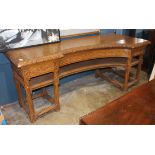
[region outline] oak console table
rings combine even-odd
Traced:
[[[43,114],[52,110],[60,110],[59,95],[59,80],[66,76],[84,71],[91,70],[96,70],[96,75],[109,81],[123,89],[128,89],[128,87],[135,83],[139,81],[140,75],[141,66],[145,47],[149,44],[149,41],[115,34],[111,34],[109,35],[101,35],[78,38],[70,40],[66,40],[59,43],[43,45],[39,46],[20,49],[12,50],[8,51],[6,55],[10,60],[11,62],[18,95],[19,103],[22,108],[27,112],[31,122],[34,122],[37,118]],[[124,68],[124,81],[125,82],[121,83],[115,80],[112,80],[108,77],[104,75],[100,69],[109,67],[112,68],[120,67]],[[42,109],[38,111],[34,108],[33,99],[41,96],[45,98],[52,103],[51,106]],[[53,84],[53,97],[47,94],[45,87],[52,84]],[[137,71],[135,77],[130,78],[130,71],[132,66],[137,66]],[[33,91],[42,88],[41,94],[33,95]],[[23,96],[21,89],[21,84],[25,90],[26,97]]]

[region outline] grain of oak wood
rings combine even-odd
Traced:
[[[96,75],[100,77],[108,80],[112,82],[113,84],[118,85],[123,89],[127,89],[131,84],[134,84],[139,81],[141,67],[144,49],[150,43],[146,40],[140,39],[124,36],[112,34],[110,35],[101,35],[78,38],[70,40],[66,40],[59,43],[45,45],[21,49],[11,50],[6,53],[6,56],[10,59],[12,66],[15,80],[17,81],[17,90],[19,98],[19,103],[25,110],[28,114],[31,121],[34,122],[38,117],[46,112],[53,110],[57,110],[60,108],[59,97],[59,82],[60,78],[73,74],[93,69],[98,69]],[[33,96],[32,91],[39,88],[42,88],[53,83],[54,89],[54,93],[53,98],[49,99],[49,101],[54,101],[54,104],[47,108],[40,111],[36,111],[32,102]],[[105,78],[99,69],[109,67],[119,67],[124,67],[125,73],[124,83],[120,84],[118,81],[111,80],[107,77]],[[137,65],[136,79],[129,84],[129,75],[131,68],[133,64]],[[19,84],[24,86],[26,93],[26,103],[22,95]],[[43,94],[46,94],[45,91],[39,95],[44,96]]]
[[[27,65],[54,59],[64,57],[66,54],[75,52],[88,50],[95,49],[108,49],[117,48],[134,49],[140,47],[144,47],[149,44],[149,41],[143,39],[133,38],[126,36],[111,34],[109,35],[101,35],[85,37],[68,40],[65,40],[59,43],[43,45],[39,46],[13,50],[7,52],[6,54],[11,61],[13,63],[19,68]]]

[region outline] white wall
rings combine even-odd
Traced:
[[[84,33],[95,32],[101,30],[99,29],[60,29],[60,34],[61,36],[74,35]]]

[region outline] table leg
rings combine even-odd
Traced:
[[[15,77],[17,76],[15,71],[13,69],[13,76],[15,81],[16,89],[18,96],[18,100],[20,107],[24,108],[24,102],[21,89],[21,85],[17,78]]]
[[[96,78],[100,77],[100,73],[101,75],[100,70],[101,69],[96,69],[95,72],[95,76]]]
[[[24,86],[26,94],[26,99],[29,111],[28,114],[29,112],[29,117],[31,121],[31,122],[35,122],[35,120],[36,120],[34,107],[32,99],[32,91],[31,91],[27,80],[24,81]]]
[[[140,74],[141,68],[143,61],[143,57],[142,53],[139,57],[139,62],[137,68],[136,75],[136,77],[137,83],[140,79]]]
[[[59,73],[60,72],[56,71],[53,73],[54,75],[53,79],[54,77],[53,81],[54,80],[53,84],[54,88],[54,101],[57,106],[57,108],[55,109],[60,110],[60,106],[59,97]]]
[[[22,94],[20,82],[17,80],[15,80],[17,93],[18,95],[18,100],[20,107],[24,108],[24,103]]]
[[[125,69],[125,79],[123,89],[126,90],[128,89],[129,80],[130,76],[131,66],[131,57],[129,57],[127,61],[127,63]]]

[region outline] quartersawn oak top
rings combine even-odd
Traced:
[[[19,68],[28,65],[36,63],[63,57],[64,55],[68,53],[80,51],[93,49],[116,48],[126,48],[131,49],[139,47],[148,45],[150,42],[146,40],[143,39],[133,38],[127,36],[112,34],[108,35],[101,35],[84,37],[61,41],[60,43],[49,44],[32,47],[11,50],[6,53],[6,56],[10,59],[13,64]]]

